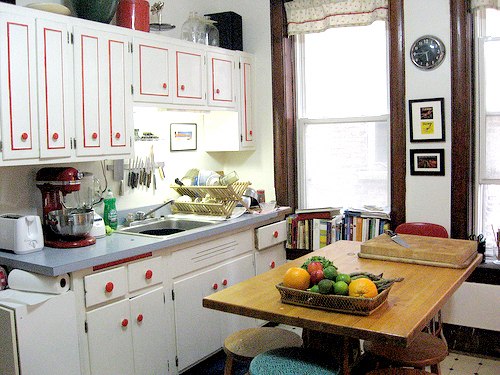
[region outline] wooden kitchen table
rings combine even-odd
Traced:
[[[384,340],[392,344],[408,346],[416,336],[439,311],[450,297],[466,279],[481,261],[481,254],[466,268],[458,269],[359,258],[357,255],[360,250],[361,242],[339,241],[281,266],[204,298],[203,307],[304,328],[306,332],[316,331],[344,336],[344,375],[349,373],[346,356],[349,338],[368,340]],[[275,285],[281,282],[287,269],[293,266],[300,267],[306,259],[314,255],[321,255],[332,261],[341,273],[351,273],[357,271],[364,271],[376,274],[383,273],[384,278],[404,277],[404,281],[395,283],[390,291],[387,301],[369,315],[363,316],[345,313],[340,313],[282,303],[280,294]]]

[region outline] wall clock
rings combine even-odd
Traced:
[[[429,35],[425,35],[416,40],[411,47],[410,52],[410,56],[413,63],[419,68],[425,70],[429,70],[437,68],[442,62],[445,56],[445,47],[442,41],[437,37]]]

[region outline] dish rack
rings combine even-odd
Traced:
[[[250,182],[236,182],[226,186],[187,186],[171,185],[170,187],[182,196],[186,195],[192,198],[193,202],[184,202],[174,201],[172,209],[172,213],[192,213],[205,215],[230,217],[237,203],[240,202],[243,204],[241,198],[250,184]],[[194,202],[194,200],[198,198],[204,199],[208,195],[216,201],[212,203],[204,202]]]

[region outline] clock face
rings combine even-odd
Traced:
[[[418,38],[413,44],[410,51],[411,60],[416,66],[422,69],[427,70],[433,69],[440,65],[444,59],[445,53],[445,49],[444,45],[441,40],[433,36],[427,36],[429,35]]]

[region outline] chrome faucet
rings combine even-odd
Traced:
[[[158,210],[169,204],[173,203],[176,200],[174,199],[169,199],[171,200],[166,201],[157,207],[145,213],[141,211],[136,212],[134,220],[138,220],[139,221],[144,220]]]

